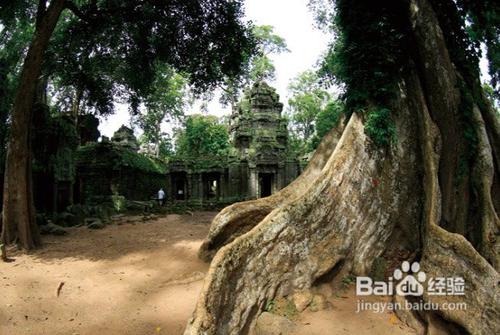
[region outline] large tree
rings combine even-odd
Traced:
[[[274,32],[274,27],[269,25],[262,25],[260,26],[254,26],[252,30],[252,34],[255,39],[257,45],[256,52],[245,60],[243,64],[243,71],[239,74],[235,76],[229,76],[224,82],[222,86],[222,93],[220,101],[223,104],[228,104],[233,108],[244,89],[249,87],[254,83],[262,80],[267,81],[271,81],[275,80],[276,73],[274,63],[270,56],[281,54],[285,52],[289,52],[285,39]]]
[[[343,274],[368,275],[378,257],[393,260],[404,253],[409,261],[418,261],[428,277],[463,277],[466,284],[465,297],[422,295],[423,301],[438,304],[438,310],[422,311],[418,317],[409,312],[406,319],[429,328],[439,322],[452,334],[494,334],[499,332],[500,301],[499,296],[500,243],[498,211],[500,207],[500,127],[498,116],[483,93],[479,78],[478,55],[480,43],[486,43],[494,78],[498,76],[498,32],[500,13],[497,1],[411,0],[399,1],[335,0],[335,19],[330,16],[331,10],[321,11],[321,19],[334,29],[338,37],[325,61],[325,72],[341,82],[345,90],[344,101],[349,115],[344,129],[333,129],[322,141],[304,173],[289,186],[267,198],[231,205],[217,215],[200,250],[203,259],[213,259],[193,316],[184,334],[247,334],[268,302],[277,297],[308,289],[319,279]],[[442,309],[445,302],[467,302],[467,311]]]
[[[288,89],[290,97],[288,101],[288,109],[287,114],[290,120],[290,130],[297,135],[303,141],[305,146],[310,147],[310,142],[315,133],[316,120],[321,113],[326,110],[329,103],[333,103],[330,93],[323,86],[316,72],[308,70],[301,73],[290,82]],[[322,136],[326,135],[323,132]]]
[[[72,40],[75,36],[86,43],[88,56],[101,55],[100,60],[111,66],[116,59],[112,56],[122,57],[128,66],[122,71],[122,75],[133,79],[130,84],[132,106],[137,106],[140,101],[134,98],[149,87],[147,83],[152,83],[154,65],[157,61],[168,64],[179,71],[190,73],[190,83],[202,90],[214,85],[223,77],[234,76],[238,73],[242,62],[253,49],[253,41],[245,24],[241,21],[242,13],[242,1],[211,0],[187,1],[183,0],[165,1],[118,1],[96,0],[83,1],[59,0],[1,2],[1,22],[16,22],[19,16],[30,12],[35,22],[31,41],[24,60],[12,109],[10,133],[6,162],[4,188],[2,241],[7,244],[17,240],[19,246],[30,249],[39,244],[32,197],[30,131],[36,87],[51,37],[59,21],[66,26],[66,39]],[[62,12],[68,9],[72,14],[60,20]]]
[[[176,135],[176,155],[181,158],[194,160],[209,159],[213,159],[219,156],[223,156],[227,154],[229,147],[229,137],[227,127],[221,123],[217,117],[209,115],[194,114],[187,117],[183,128],[178,131]]]
[[[188,82],[185,77],[168,66],[162,65],[157,66],[161,68],[156,72],[152,91],[145,97],[143,106],[137,112],[132,115],[132,123],[137,125],[143,132],[141,139],[142,143],[154,147],[154,155],[159,158],[162,151],[170,143],[168,134],[162,131],[162,126],[165,122],[176,121],[180,121],[184,115],[184,110],[189,104],[190,100],[188,86]]]

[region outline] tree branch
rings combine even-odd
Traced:
[[[82,20],[89,22],[90,22],[90,17],[82,12],[75,3],[70,0],[66,0],[64,8],[68,9],[69,10],[76,16]]]
[[[39,0],[38,5],[36,19],[36,26],[38,27],[40,24],[45,14],[46,10],[46,0]]]

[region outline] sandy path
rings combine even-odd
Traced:
[[[193,215],[170,215],[143,223],[140,217],[123,218],[121,225],[111,225],[101,230],[90,230],[86,228],[71,228],[67,236],[60,237],[46,236],[44,248],[29,255],[11,254],[17,261],[10,263],[0,263],[0,335],[93,335],[97,334],[114,335],[177,335],[182,334],[187,321],[193,311],[208,265],[197,259],[197,251],[216,212],[198,212]],[[306,310],[295,321],[297,328],[293,335],[357,334],[361,335],[414,334],[413,330],[405,326],[391,313],[355,312],[356,298],[352,286],[349,290],[333,292],[328,298],[334,308],[313,313]],[[57,289],[61,282],[65,282],[58,298]]]
[[[356,296],[354,284],[345,290],[340,290],[328,297],[332,308],[316,312],[312,312],[306,309],[298,318],[295,322],[297,326],[292,335],[347,335],[351,334],[362,335],[414,335],[418,332],[402,323],[392,311],[387,311],[376,313],[370,310],[365,310],[357,312],[357,306],[359,298]],[[363,301],[374,302],[390,302],[391,298],[371,297],[364,297]]]
[[[181,334],[192,311],[208,266],[196,257],[197,250],[208,231],[210,221],[216,213],[200,212],[193,215],[171,215],[145,223],[114,225],[95,231],[84,228],[69,229],[69,235],[62,237],[44,237],[45,247],[29,255],[14,255],[15,263],[0,263],[0,335],[37,334],[110,334]],[[64,281],[60,296],[56,297],[57,287]]]

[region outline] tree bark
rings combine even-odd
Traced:
[[[48,44],[65,4],[65,0],[53,0],[45,11],[43,7],[38,8],[44,13],[39,13],[35,33],[24,62],[19,83],[14,102],[6,162],[4,187],[2,240],[5,244],[17,241],[19,246],[26,249],[32,249],[40,243],[38,231],[35,220],[35,214],[33,202],[31,167],[32,162],[31,155],[30,132],[33,107],[36,91],[36,85],[41,72],[43,57]]]
[[[421,317],[428,327],[440,320],[445,320],[450,328],[460,333],[481,334],[499,334],[500,301],[499,274],[499,245],[498,195],[491,191],[498,177],[498,118],[487,109],[472,105],[473,124],[477,137],[477,149],[473,161],[466,169],[464,179],[458,178],[459,161],[470,148],[463,137],[463,125],[459,109],[464,92],[457,87],[462,76],[450,56],[436,15],[428,0],[410,0],[408,16],[417,53],[411,55],[400,79],[399,94],[392,107],[398,142],[386,150],[375,148],[364,132],[362,116],[354,113],[333,150],[318,150],[327,158],[314,157],[308,170],[315,172],[301,176],[291,187],[271,197],[233,205],[223,210],[214,220],[208,237],[202,245],[200,255],[204,260],[214,256],[193,316],[188,324],[184,334],[247,334],[253,327],[257,317],[268,301],[312,287],[317,279],[333,270],[360,275],[368,275],[376,257],[387,255],[397,246],[411,251],[414,256],[410,261],[418,260],[428,277],[463,277],[466,283],[465,296],[434,296],[424,293],[422,300],[438,304],[465,301],[468,310],[450,310],[424,311]],[[321,145],[332,146],[331,139],[325,138]],[[465,89],[473,90],[475,83],[466,83]],[[471,237],[470,230],[479,232],[478,239]]]
[[[209,262],[221,247],[231,242],[236,238],[252,229],[256,225],[273,210],[281,207],[301,195],[313,184],[314,180],[318,177],[335,148],[342,134],[343,127],[343,121],[340,126],[331,130],[324,138],[322,142],[318,147],[313,156],[310,163],[299,177],[286,187],[268,197],[233,204],[223,209],[214,219],[212,223],[208,234],[198,252],[200,259]]]

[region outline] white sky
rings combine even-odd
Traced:
[[[282,36],[286,41],[290,52],[271,56],[276,68],[276,81],[268,83],[275,87],[280,95],[280,101],[286,104],[287,100],[287,88],[289,81],[300,73],[313,67],[317,62],[322,52],[326,51],[329,40],[328,35],[313,27],[313,16],[307,7],[308,0],[286,0],[286,7],[283,0],[245,0],[245,6],[246,18],[257,25],[272,25],[276,34]],[[123,124],[129,125],[129,115],[126,105],[116,105],[116,113],[106,120],[102,119],[99,128],[101,135],[111,137],[116,130]],[[208,106],[209,114],[220,116],[231,113],[229,109],[221,106],[216,96]],[[199,102],[185,113],[190,114],[199,112]]]

